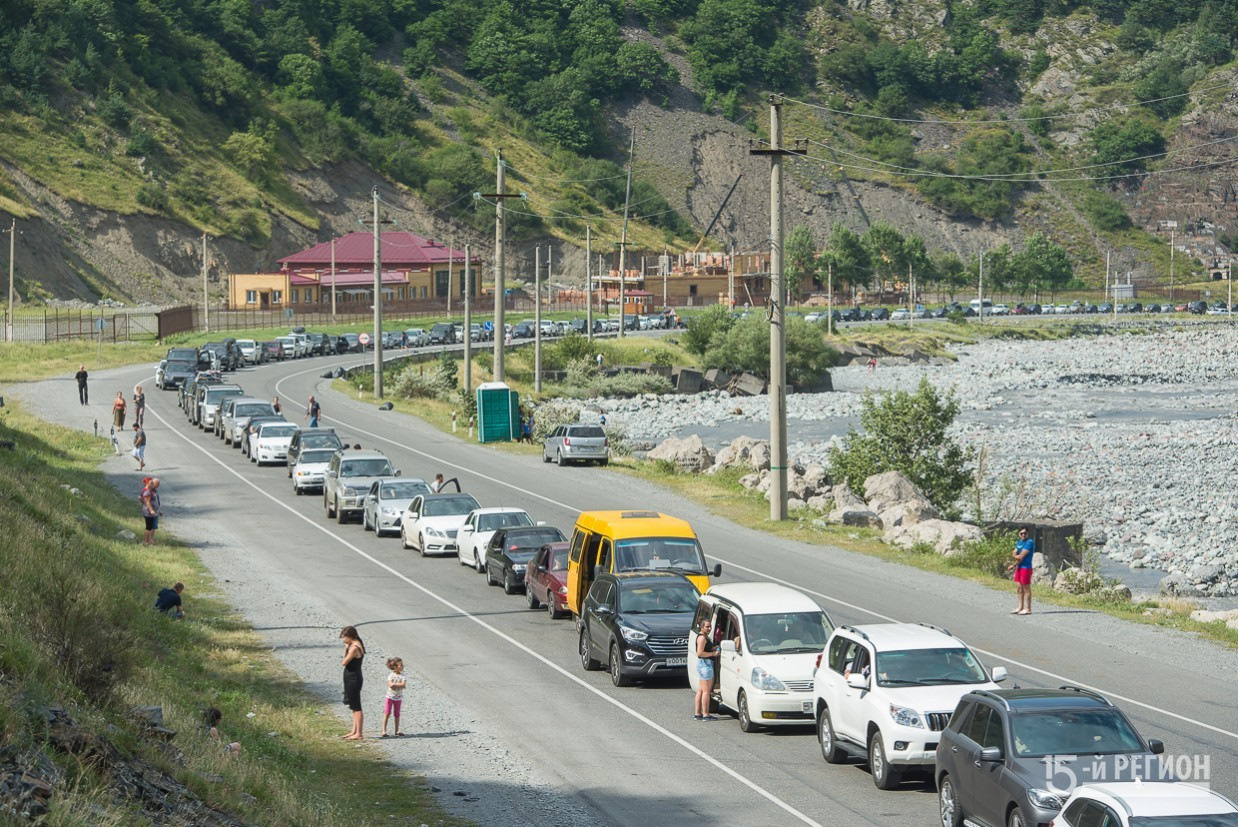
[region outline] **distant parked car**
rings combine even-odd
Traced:
[[[1207,309],[1207,304],[1203,301],[1192,301],[1187,306],[1187,311],[1190,313],[1199,315],[1205,313]]]
[[[346,344],[340,348],[340,352],[345,353],[359,353],[363,351],[363,347],[360,343],[359,334],[353,333],[345,333],[340,335],[340,341]]]
[[[871,316],[874,321],[889,320],[893,320],[893,313],[885,307],[879,307],[871,310]],[[901,312],[905,314],[907,311],[900,308],[897,312]]]
[[[282,344],[277,341],[265,341],[259,344],[265,355],[265,361],[283,361],[286,357]]]
[[[250,429],[244,449],[248,454],[251,460],[260,466],[266,463],[286,464],[288,447],[295,432],[300,429],[296,423],[269,421],[258,425],[251,419]],[[257,426],[257,432],[252,431]]]
[[[595,425],[559,425],[544,439],[542,456],[543,462],[555,461],[562,467],[574,462],[594,462],[604,466],[608,464],[609,453],[608,440],[603,429]]]
[[[888,313],[888,317],[890,321],[904,321],[910,318],[909,312],[904,308],[898,308],[893,311]]]
[[[1008,305],[1004,304],[996,304],[990,309],[989,313],[994,316],[1006,316],[1010,315],[1010,309]]]

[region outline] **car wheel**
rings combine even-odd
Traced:
[[[543,445],[542,458],[543,463],[547,463],[551,462],[551,458],[547,455],[545,451],[545,447]]]
[[[401,527],[400,535],[401,541],[401,545],[403,549],[410,549],[411,547],[408,541],[407,535]]]
[[[608,465],[608,459],[602,459],[599,464],[603,467],[607,467]]]
[[[610,651],[610,660],[609,667],[610,675],[613,685],[617,687],[621,687],[629,685],[631,681],[623,675],[622,668],[622,662],[617,642],[611,644]]]
[[[424,537],[424,535],[419,533],[418,538],[418,546],[419,554],[423,557],[427,556],[426,555]]]
[[[832,721],[828,707],[823,707],[818,718],[818,737],[823,758],[827,763],[834,764],[842,763],[846,757],[845,752],[838,746],[832,726]]]
[[[532,588],[526,585],[526,604],[529,609],[534,610],[541,608],[541,602],[536,597]]]
[[[337,524],[344,524],[346,520],[346,517],[344,513],[340,508],[338,498],[335,501],[335,512]]]
[[[952,780],[948,775],[943,775],[939,783],[939,804],[940,820],[942,827],[961,827],[964,823],[964,816],[963,811],[957,799],[957,793]]]
[[[498,581],[494,578],[493,573],[487,565],[484,570],[486,576],[487,586],[494,586],[498,585]]]
[[[1007,827],[1025,827],[1028,823],[1024,818],[1019,807],[1016,804],[1011,810],[1007,819]]]
[[[482,562],[477,551],[474,549],[474,567],[478,573],[481,573],[487,571],[487,568]]]
[[[370,531],[372,530],[370,522],[368,518],[368,512],[363,510],[363,531]]]
[[[559,467],[566,467],[568,463],[563,456],[561,451],[557,451],[556,454],[557,459],[557,463]]]
[[[588,636],[587,624],[582,624],[579,639],[579,653],[582,666],[585,671],[596,671],[600,669],[600,663],[592,657]]]
[[[550,619],[556,620],[562,617],[564,614],[556,610],[555,605],[555,600],[553,594],[548,592],[546,605]]]
[[[331,504],[331,500],[324,495],[324,508],[326,513],[326,517],[329,519],[333,518],[335,514],[332,509]]]
[[[503,586],[505,594],[510,595],[518,594],[518,588],[513,580],[513,576],[509,571],[504,575]]]
[[[738,715],[739,725],[742,732],[749,733],[758,731],[760,727],[752,721],[747,701],[746,694],[741,690],[738,696]]]
[[[869,763],[874,783],[881,790],[891,790],[897,787],[900,781],[899,773],[890,765],[885,754],[880,730],[874,730],[869,740]]]

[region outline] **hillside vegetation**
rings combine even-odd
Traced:
[[[889,186],[954,222],[1025,220],[1069,251],[1075,263],[1096,263],[1091,234],[1134,245],[1122,196],[1164,165],[1183,114],[1218,104],[1231,89],[1238,0],[1174,3],[1163,0],[976,0],[969,2],[772,3],[767,0],[657,0],[512,3],[507,0],[274,0],[260,4],[212,0],[13,2],[0,6],[0,158],[0,208],[23,217],[33,209],[13,175],[29,175],[61,197],[120,214],[156,215],[264,248],[284,220],[314,231],[322,219],[295,173],[359,160],[443,217],[484,233],[493,223],[494,203],[473,195],[493,189],[495,149],[512,159],[509,189],[528,195],[507,212],[513,239],[557,236],[577,242],[585,226],[599,220],[615,238],[625,199],[626,136],[614,120],[639,102],[704,109],[763,133],[765,92],[788,95],[787,127],[808,141],[804,159],[790,168],[806,194],[856,181]],[[701,229],[701,211],[685,212],[691,178],[638,174],[633,187],[634,243],[649,249],[690,247]],[[828,202],[808,220],[821,244],[836,221],[862,231],[855,216]]]

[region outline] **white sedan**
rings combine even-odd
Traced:
[[[430,487],[423,479],[403,479],[381,479],[374,482],[364,501],[362,521],[364,530],[372,530],[380,537],[389,531],[397,534],[401,524],[402,515],[417,494],[432,493]]]
[[[266,463],[277,463],[286,464],[289,445],[293,435],[299,428],[298,424],[285,422],[270,422],[261,425],[256,436],[251,437],[252,442],[249,447],[250,458],[260,466]]]
[[[490,507],[476,509],[468,514],[458,533],[457,550],[459,563],[472,566],[480,573],[485,571],[486,547],[495,532],[501,529],[534,525],[532,518],[522,509],[506,507]]]
[[[335,448],[316,448],[301,451],[290,471],[295,493],[300,496],[308,489],[321,490],[324,485],[326,472]]]
[[[402,515],[400,527],[403,548],[417,548],[422,556],[433,554],[447,554],[456,550],[457,533],[469,513],[481,505],[468,493],[439,493],[435,494],[421,494],[414,497]]]

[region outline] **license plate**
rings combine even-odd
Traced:
[[[674,657],[672,658],[667,658],[665,662],[667,666],[686,666],[687,658],[685,657]]]

